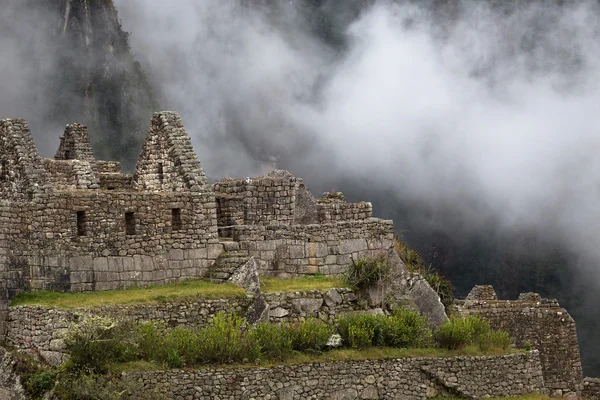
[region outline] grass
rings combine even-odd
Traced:
[[[263,367],[267,368],[285,365],[300,365],[314,363],[328,363],[346,361],[354,361],[384,359],[411,358],[421,357],[446,358],[461,356],[487,356],[520,353],[517,349],[485,351],[480,350],[477,346],[469,346],[461,350],[450,350],[435,348],[407,348],[373,347],[362,349],[353,349],[345,348],[322,352],[316,352],[304,353],[296,352],[289,358],[284,361],[259,361],[255,363],[218,365],[219,364],[210,364],[193,368],[244,368]],[[164,369],[163,364],[152,362],[134,362],[114,365],[110,369],[117,372],[145,371],[160,370]],[[523,400],[546,400],[546,397],[532,398],[527,397]]]
[[[261,278],[261,289],[264,293],[285,292],[300,292],[312,290],[326,291],[332,288],[337,288],[346,287],[343,278],[339,277],[329,277],[321,275],[316,275],[299,278],[285,279],[270,278],[266,277]]]
[[[120,305],[153,304],[178,300],[197,299],[246,298],[244,290],[233,284],[218,284],[200,280],[195,280],[170,284],[153,286],[145,288],[132,288],[123,290],[103,291],[79,293],[66,293],[47,291],[21,293],[12,299],[11,306],[28,305],[35,305],[62,309],[91,308],[106,305]],[[261,278],[261,287],[264,292],[289,292],[314,290],[325,291],[335,287],[344,287],[343,279],[317,275],[308,277],[289,279]]]
[[[15,306],[24,305],[35,305],[63,309],[90,308],[107,305],[157,304],[177,300],[236,298],[247,298],[244,290],[233,284],[217,284],[204,281],[189,281],[144,288],[133,288],[122,290],[89,292],[81,293],[65,293],[46,291],[22,293],[13,298],[11,305]]]

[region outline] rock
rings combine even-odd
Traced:
[[[291,301],[293,305],[297,311],[304,314],[311,315],[315,314],[320,309],[323,304],[323,299],[317,299],[304,298],[300,299],[295,299]]]
[[[281,307],[278,307],[274,309],[269,311],[269,316],[271,317],[278,318],[282,318],[288,315],[289,315],[289,311]]]
[[[332,308],[342,303],[343,299],[339,292],[336,289],[332,288],[326,293],[325,298],[325,302],[328,307]]]
[[[329,400],[354,400],[358,399],[358,392],[354,389],[349,388],[351,389],[346,389],[337,391],[337,392],[330,396]]]
[[[229,281],[233,282],[244,289],[257,294],[261,293],[260,288],[260,283],[257,264],[253,256],[244,264],[230,277]]]
[[[361,393],[361,399],[370,400],[376,400],[380,399],[378,391],[376,387],[372,385],[365,387]]]

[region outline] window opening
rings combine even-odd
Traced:
[[[65,150],[64,159],[67,160],[71,160],[71,154],[70,150]]]
[[[182,229],[181,213],[181,209],[177,208],[171,209],[172,213],[171,212],[172,220],[172,230],[174,231],[178,231]]]
[[[86,214],[84,211],[80,211],[76,213],[77,219],[77,236],[86,236]]]
[[[126,235],[136,235],[135,217],[133,212],[126,212],[128,213],[125,213]]]
[[[163,165],[162,163],[158,163],[158,176],[160,184],[162,184],[164,180],[164,172]]]
[[[8,180],[8,161],[3,159],[3,160],[0,161],[0,181],[4,181]]]

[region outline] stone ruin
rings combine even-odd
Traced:
[[[9,298],[22,291],[36,290],[83,291],[123,289],[134,285],[160,284],[201,277],[222,281],[229,279],[239,266],[254,256],[261,274],[282,277],[301,276],[307,274],[337,275],[344,272],[353,259],[385,253],[392,247],[394,233],[393,222],[374,218],[371,203],[347,203],[341,195],[330,195],[316,200],[301,180],[286,171],[275,171],[259,178],[225,179],[215,184],[209,184],[178,114],[174,112],[154,113],[134,175],[121,173],[119,162],[95,160],[86,127],[78,124],[67,125],[54,159],[41,158],[33,141],[26,121],[21,119],[0,120],[0,279]]]
[[[519,348],[529,347],[539,350],[545,386],[553,396],[573,396],[582,390],[583,375],[576,330],[575,322],[565,309],[561,308],[558,302],[554,299],[543,299],[538,293],[522,293],[517,300],[499,300],[494,288],[488,285],[481,285],[473,288],[465,300],[455,302],[453,306],[456,312],[461,315],[478,315],[489,321],[492,328],[508,332]]]
[[[352,261],[360,257],[385,256],[393,266],[393,282],[385,293],[367,293],[371,309],[391,295],[402,301],[409,301],[427,316],[432,328],[448,319],[436,293],[420,276],[409,273],[393,247],[394,229],[392,221],[374,218],[371,203],[347,203],[341,193],[327,193],[320,199],[315,198],[300,179],[285,171],[275,171],[257,178],[226,179],[210,185],[178,115],[174,112],[154,113],[134,175],[122,173],[118,162],[95,160],[86,127],[78,124],[67,125],[54,159],[41,158],[33,141],[26,121],[19,119],[0,120],[0,338],[9,338],[19,330],[10,329],[9,314],[20,311],[8,307],[8,299],[20,292],[35,290],[83,291],[108,290],[205,278],[220,282],[240,280],[258,299],[263,297],[255,274],[285,278],[310,274],[337,275],[344,273]],[[507,330],[520,346],[530,345],[539,351],[545,387],[557,395],[587,394],[588,398],[597,398],[599,383],[593,379],[583,380],[574,320],[553,300],[543,299],[536,293],[524,293],[515,301],[499,300],[492,286],[476,286],[465,301],[457,301],[453,308],[461,315],[480,315],[490,321],[492,328]],[[256,310],[271,319],[282,315],[281,307],[269,311],[269,304],[284,304],[266,297]]]

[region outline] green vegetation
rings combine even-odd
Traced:
[[[435,330],[433,337],[440,347],[450,349],[458,349],[475,344],[482,350],[486,350],[494,348],[505,349],[509,348],[511,341],[509,335],[505,332],[492,330],[488,322],[477,316],[469,316],[465,318],[453,318]]]
[[[160,303],[168,301],[202,299],[239,298],[246,298],[244,290],[233,284],[221,284],[213,283],[203,280],[195,280],[164,285],[151,286],[144,288],[133,288],[121,290],[78,293],[67,293],[47,291],[21,293],[12,299],[12,306],[27,305],[36,305],[61,309],[90,308],[108,305],[123,305]],[[262,278],[261,283],[261,288],[265,293],[276,292],[290,292],[315,290],[326,291],[333,287],[345,287],[343,278],[328,277],[318,275],[306,277],[291,279]]]
[[[423,348],[432,346],[432,334],[427,325],[426,318],[415,311],[402,309],[397,309],[391,316],[364,314],[355,314],[341,318],[339,322],[339,332],[348,347],[361,349],[374,346],[382,346],[404,348]]]
[[[345,283],[351,288],[355,290],[360,290],[375,286],[386,282],[389,278],[389,273],[390,267],[385,257],[381,256],[382,257],[364,258],[354,260],[350,266],[345,279]]]
[[[107,305],[119,305],[138,304],[159,303],[167,301],[191,299],[246,298],[245,292],[235,284],[217,284],[199,280],[142,288],[133,288],[122,290],[79,293],[64,293],[44,291],[18,294],[12,301],[12,306],[25,305],[37,305],[62,309],[89,308]]]
[[[264,293],[285,292],[300,292],[312,290],[326,291],[332,288],[337,288],[346,287],[345,281],[341,278],[335,277],[330,277],[322,275],[316,275],[299,278],[286,279],[268,278],[261,278],[261,289]]]
[[[345,348],[327,351],[327,343],[336,329],[315,318],[292,324],[279,324],[262,323],[252,327],[241,317],[235,314],[218,313],[208,325],[200,329],[172,328],[153,323],[119,322],[103,317],[87,317],[69,330],[65,338],[65,346],[70,355],[70,359],[55,371],[30,361],[21,362],[25,385],[33,398],[41,396],[53,386],[59,399],[142,399],[135,384],[122,382],[119,376],[122,371],[199,367],[211,365],[232,366],[255,365],[263,366],[349,360],[412,357],[447,357],[461,355],[486,355],[507,353],[509,341],[505,333],[490,330],[488,324],[475,317],[452,320],[432,333],[427,326],[425,318],[414,311],[398,309],[390,316],[363,314],[346,316],[339,321],[339,331]]]

